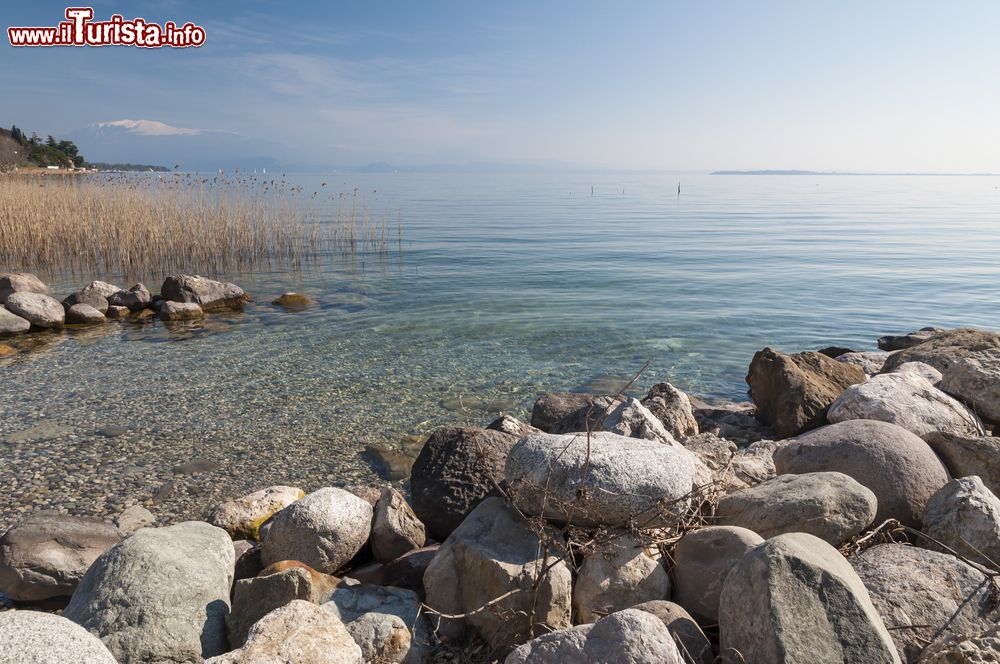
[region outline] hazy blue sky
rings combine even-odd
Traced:
[[[253,1],[218,3],[159,0],[155,2],[93,2],[98,20],[116,13],[162,23],[192,21],[207,27],[207,44],[199,49],[74,48],[16,49],[0,46],[0,123],[60,134],[101,120],[148,119],[188,128],[228,130],[281,142],[315,163],[360,164],[378,160],[404,164],[486,161],[645,169],[781,168],[936,171],[1000,171],[1000,2],[847,1],[813,2],[505,2]],[[66,4],[40,1],[4,4],[4,25],[56,25]]]

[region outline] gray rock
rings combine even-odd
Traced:
[[[501,432],[470,427],[448,427],[436,430],[425,443],[414,463],[411,479],[412,508],[425,527],[428,535],[442,542],[485,497],[498,495],[497,486],[504,478],[504,467],[509,451],[517,441],[516,437]]]
[[[676,546],[673,555],[674,598],[678,603],[707,624],[717,624],[719,616],[719,604],[723,583],[730,570],[742,557],[764,541],[761,536],[745,528],[730,526],[713,526],[691,531],[685,534]]]
[[[499,498],[491,496],[479,504],[441,546],[425,573],[426,605],[433,611],[428,615],[433,629],[446,638],[459,638],[466,629],[471,629],[487,640],[494,649],[505,650],[523,643],[537,634],[571,626],[571,573],[566,563],[549,555],[528,523]],[[545,530],[546,541],[556,542],[561,538],[557,532]]]
[[[746,379],[751,397],[757,407],[757,418],[772,428],[781,437],[793,436],[807,430],[822,426],[826,421],[827,409],[841,393],[851,385],[864,382],[866,375],[860,368],[835,360],[816,352],[805,352],[788,355],[766,348],[756,353],[750,365]]]
[[[29,321],[9,311],[2,305],[0,305],[0,336],[5,336],[25,333],[29,331],[31,324]]]
[[[940,333],[945,331],[940,328],[930,327],[925,327],[920,330],[906,334],[900,335],[887,335],[879,338],[878,343],[879,348],[885,351],[897,351],[906,349],[923,343]]]
[[[5,305],[10,312],[27,320],[36,328],[52,328],[61,327],[65,321],[65,311],[60,302],[46,295],[30,292],[19,291],[12,294],[7,298]]]
[[[685,664],[683,659],[669,631],[658,618],[647,612],[634,609],[628,609],[611,614],[593,624],[582,625],[546,634],[518,647],[504,660],[504,664]]]
[[[608,432],[627,437],[651,440],[673,446],[681,446],[657,417],[639,401],[631,397],[598,397],[591,403],[548,427],[548,431],[555,434],[576,433],[589,431],[594,432]]]
[[[118,291],[119,287],[100,281],[95,281],[84,288],[64,298],[62,302],[64,307],[68,309],[77,304],[86,304],[98,310],[103,314],[106,314],[109,306],[108,298]]]
[[[927,436],[927,442],[942,460],[953,477],[979,476],[987,488],[996,495],[1000,496],[1000,437],[989,436],[973,437],[963,437],[934,433]]]
[[[653,548],[645,548],[632,535],[624,534],[596,547],[583,558],[573,590],[573,605],[577,623],[594,622],[604,616],[642,602],[667,599],[670,593],[670,578],[660,561],[659,553]]]
[[[109,305],[126,307],[131,312],[136,312],[145,308],[150,305],[152,297],[148,289],[141,283],[136,283],[127,290],[119,290],[107,298]]]
[[[803,533],[789,533],[767,540],[738,561],[724,581],[720,604],[720,648],[723,662],[755,664],[780,664],[830,662],[899,663],[900,659],[889,634],[859,577],[836,549],[816,537]]]
[[[539,433],[542,431],[508,414],[502,414],[501,416],[489,424],[485,429],[500,431],[514,436],[518,438],[534,433]]]
[[[423,546],[426,539],[424,526],[407,503],[401,493],[392,487],[385,487],[375,507],[371,536],[371,540],[373,556],[377,561],[387,564],[409,551]]]
[[[837,356],[835,360],[857,366],[863,370],[867,375],[877,374],[881,371],[890,353],[878,351],[880,352],[850,352]]]
[[[234,553],[236,560],[234,568],[234,580],[239,580],[256,577],[262,571],[263,567],[260,548],[256,543],[248,540],[233,540]]]
[[[204,317],[204,312],[198,304],[181,302],[165,301],[158,311],[158,316],[160,320],[169,321],[193,320],[199,319]]]
[[[300,600],[295,600],[270,612],[252,627],[245,644],[237,650],[205,660],[205,664],[271,664],[286,663],[331,664],[360,664],[364,662],[361,650],[340,620],[315,604]]]
[[[943,373],[952,362],[962,358],[971,356],[980,351],[1000,348],[1000,334],[971,328],[962,328],[934,334],[930,339],[915,346],[894,353],[887,361],[882,371],[889,372],[907,362],[917,361],[929,364]]]
[[[261,539],[259,531],[260,526],[278,512],[305,496],[304,492],[296,487],[276,485],[217,505],[209,515],[207,521],[226,530],[235,539],[245,538],[258,541]]]
[[[388,586],[395,586],[411,590],[417,593],[422,600],[425,596],[423,585],[423,577],[427,567],[436,555],[439,545],[435,544],[410,551],[385,565],[382,583]]]
[[[643,405],[654,415],[675,438],[681,439],[697,435],[699,431],[698,424],[690,400],[686,394],[667,382],[662,382],[653,386],[642,401]]]
[[[319,605],[327,600],[338,582],[336,577],[325,575],[303,566],[286,568],[276,572],[236,581],[232,589],[232,609],[225,619],[230,646],[235,648],[243,645],[246,641],[253,625],[270,612],[285,605],[294,600],[305,600]]]
[[[775,438],[775,434],[771,428],[761,423],[756,417],[756,407],[751,403],[738,403],[698,407],[694,409],[694,414],[701,433],[712,433],[724,439],[731,440],[740,445],[747,445],[762,440]]]
[[[373,511],[368,503],[349,492],[335,488],[323,488],[293,503],[275,515],[262,541],[262,562],[267,565],[285,560],[298,560],[324,573],[334,574],[359,552],[369,538]]]
[[[978,417],[962,404],[935,387],[919,374],[911,372],[895,372],[874,376],[867,382],[847,388],[830,407],[826,418],[832,423],[861,419],[876,420],[895,424],[922,437],[932,432],[939,432],[961,435],[975,436],[984,434],[984,429]]]
[[[676,646],[682,656],[684,664],[714,664],[715,658],[711,644],[697,623],[682,606],[672,602],[663,600],[655,600],[635,605],[631,608],[649,613],[660,619],[670,632]]]
[[[83,577],[63,615],[99,636],[120,664],[155,662],[193,662],[225,652],[227,648],[225,617],[229,610],[229,593],[233,578],[234,552],[230,538],[225,531],[203,522],[185,522],[162,528],[143,528],[100,556]]]
[[[838,472],[814,472],[799,475],[786,474],[752,487],[725,495],[719,501],[716,513],[716,524],[745,527],[765,538],[791,532],[811,533],[836,547],[861,532],[870,525],[877,511],[877,499],[873,492],[849,476]]]
[[[773,458],[779,475],[830,471],[844,473],[872,491],[879,502],[874,522],[879,523],[889,518],[899,519],[905,526],[918,527],[927,501],[931,495],[949,480],[946,469],[928,445],[916,435],[896,425],[870,420],[849,420],[812,431],[786,443],[776,450]]]
[[[966,402],[985,419],[995,424],[1000,422],[1000,348],[973,352],[952,362],[942,371],[941,388]]]
[[[109,305],[106,316],[109,320],[121,320],[127,318],[130,312],[126,307],[114,306]]]
[[[921,376],[937,388],[943,376],[941,372],[932,366],[923,362],[915,361],[906,362],[898,366],[894,371],[896,373],[914,373]]]
[[[0,540],[0,589],[16,601],[26,602],[71,595],[89,567],[101,554],[120,541],[121,535],[115,527],[97,519],[71,516],[52,512],[36,512],[25,517],[8,530]]]
[[[694,474],[694,457],[684,448],[602,432],[591,434],[589,443],[586,434],[539,434],[523,438],[512,448],[505,467],[508,489],[516,504],[527,513],[581,526],[603,525],[621,527],[635,521],[648,527],[673,524],[688,509]]]
[[[915,661],[926,645],[951,635],[972,635],[982,633],[1000,621],[992,585],[986,576],[953,556],[903,544],[881,544],[868,549],[850,560],[867,588],[873,603],[885,622],[904,661]]]
[[[117,664],[116,660],[100,640],[75,623],[63,617],[37,611],[13,611],[0,612],[0,664]]]
[[[357,586],[337,588],[322,607],[340,618],[361,648],[366,662],[403,662],[407,664],[418,664],[424,661],[431,649],[431,634],[427,619],[423,614],[418,596],[409,590],[364,584]]]
[[[133,533],[141,528],[152,526],[156,523],[156,517],[147,509],[139,505],[132,505],[124,510],[113,518],[114,523],[122,534],[126,536]]]
[[[97,309],[87,304],[75,304],[65,311],[65,322],[72,324],[100,324],[106,322],[106,318],[103,313]]]
[[[181,275],[174,275],[166,278],[161,288],[161,295],[165,300],[180,303],[196,303],[205,311],[214,311],[224,309],[242,309],[249,299],[243,290],[235,284],[216,281],[199,276]]]
[[[0,276],[0,304],[6,303],[9,296],[17,292],[35,293],[44,295],[48,294],[48,287],[34,275],[29,273],[2,273]]]
[[[684,440],[684,447],[699,459],[709,471],[711,486],[708,491],[722,494],[755,485],[776,476],[771,456],[773,449],[761,441],[739,449],[733,441],[723,439],[712,433],[702,433]],[[696,478],[696,484],[705,484]]]
[[[986,487],[977,475],[958,479],[953,479],[931,496],[927,504],[923,518],[923,532],[932,538],[969,559],[995,570],[1000,570],[1000,500]],[[927,548],[943,550],[927,538],[918,540],[918,544]]]
[[[994,664],[1000,661],[1000,625],[995,625],[983,633],[975,635],[955,635],[939,639],[925,649],[918,660],[919,664]]]
[[[541,395],[534,404],[531,417],[530,424],[544,432],[550,432],[552,426],[577,411],[592,404],[598,395],[567,392],[549,392]]]

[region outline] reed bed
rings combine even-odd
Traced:
[[[264,269],[301,270],[339,260],[352,269],[374,263],[383,266],[393,257],[398,257],[402,246],[402,223],[397,223],[395,243],[385,214],[371,213],[358,190],[327,196],[324,189],[310,193],[282,178],[262,178],[255,175],[206,177],[195,174],[137,174],[63,176],[8,174],[0,176],[0,270],[25,270],[48,274],[101,274],[126,280],[182,272],[212,275],[237,274]]]

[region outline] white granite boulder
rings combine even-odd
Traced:
[[[77,624],[63,617],[38,611],[12,610],[0,612],[0,664],[118,664],[101,640]]]
[[[933,540],[922,539],[917,542],[926,548],[941,550],[934,540],[970,559],[994,570],[1000,570],[1000,500],[986,487],[978,476],[970,476],[950,481],[929,498],[923,517],[923,532],[930,536]]]
[[[646,601],[661,600],[669,597],[671,585],[669,575],[660,560],[659,554],[655,549],[643,547],[632,535],[624,534],[598,546],[584,557],[578,571],[573,591],[573,604],[577,622],[584,623],[594,622],[604,616]]]

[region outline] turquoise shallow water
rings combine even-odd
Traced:
[[[394,242],[386,262],[363,255],[351,270],[333,256],[301,275],[274,269],[230,276],[258,299],[245,313],[212,317],[204,327],[185,330],[114,324],[99,330],[48,335],[41,349],[0,362],[0,439],[6,439],[0,478],[10,489],[0,501],[5,521],[31,507],[46,506],[105,514],[133,501],[151,503],[166,519],[189,515],[221,497],[279,482],[315,487],[376,479],[359,453],[367,442],[397,447],[443,423],[485,423],[500,410],[524,414],[537,393],[550,389],[613,390],[649,361],[640,389],[664,378],[705,398],[744,399],[744,372],[753,353],[766,344],[790,351],[834,344],[869,350],[879,335],[932,325],[1000,327],[1000,177],[723,176],[642,174],[514,175],[371,174],[294,177],[304,192],[359,190],[371,213],[402,219],[402,243]],[[293,315],[266,304],[287,289],[309,293],[321,306]],[[106,274],[47,277],[60,296]],[[113,438],[97,433],[112,424],[126,432]]]

